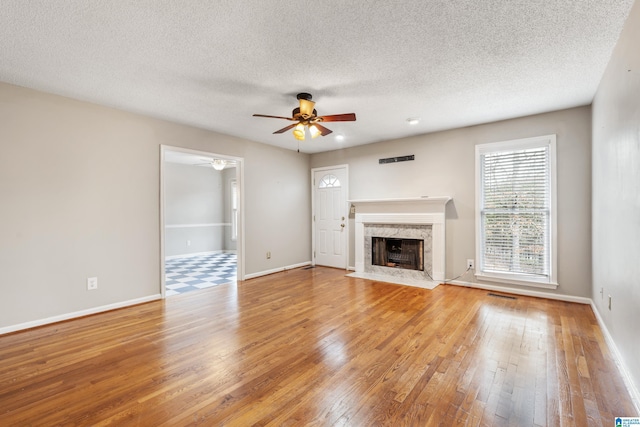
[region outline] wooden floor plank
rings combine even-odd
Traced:
[[[222,285],[149,303],[7,335],[0,336],[0,426],[106,425],[230,425],[298,426],[303,425],[475,426],[612,425],[614,416],[637,416],[590,306],[519,296],[514,299],[496,298],[481,290],[445,285],[429,290],[345,277],[343,270],[320,268],[294,270],[231,285]]]

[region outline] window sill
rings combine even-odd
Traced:
[[[521,278],[521,276],[513,275],[501,275],[493,274],[481,273],[479,274],[475,274],[475,277],[480,280],[510,284],[516,285],[533,287],[549,289],[558,289],[559,284],[555,282],[550,282],[534,280],[529,280]]]

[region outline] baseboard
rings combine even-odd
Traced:
[[[249,274],[245,274],[245,280],[272,274],[306,266],[311,265],[310,261],[277,268]]]
[[[216,254],[229,253],[237,253],[237,251],[235,250],[216,250],[214,251],[209,251],[194,253],[175,255],[167,256],[166,255],[165,260],[177,259],[182,258],[187,258],[195,256],[212,255]]]
[[[351,271],[355,271],[355,266],[347,266],[346,270]]]
[[[612,353],[616,364],[624,380],[626,386],[631,396],[637,414],[640,414],[640,393],[638,389],[635,385],[629,370],[627,368],[615,342],[609,332],[607,327],[594,302],[591,300],[591,307],[602,331],[607,345]]]
[[[112,310],[126,307],[162,299],[161,293],[149,296],[111,304],[60,315],[37,320],[0,328],[0,335],[19,331],[45,325],[90,315]]]
[[[455,280],[457,281],[449,281],[445,283],[449,284],[487,290],[505,293],[551,299],[584,304],[591,304],[591,299],[589,298],[543,292],[521,289],[507,288],[499,286],[475,283]]]

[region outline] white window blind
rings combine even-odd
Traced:
[[[513,142],[489,144],[479,149],[479,229],[479,265],[480,274],[512,275],[520,278],[552,283],[552,225],[554,217],[552,203],[554,199],[552,192],[552,146],[548,139],[538,139]]]

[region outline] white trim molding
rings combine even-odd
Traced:
[[[149,296],[96,307],[46,318],[0,328],[0,335],[19,331],[59,322],[64,321],[108,311],[140,304],[162,299],[161,293]]]
[[[427,204],[439,207],[443,212],[446,205],[452,198],[448,196],[419,196],[421,197],[399,198],[377,199],[363,199],[349,200],[349,202],[354,205],[388,205],[397,206],[398,204],[421,205]]]
[[[300,263],[291,265],[262,271],[254,273],[250,273],[245,275],[245,280],[259,277],[268,275],[285,271],[289,270],[303,267],[311,265],[311,261],[308,261]]]
[[[185,258],[188,258],[196,256],[200,256],[220,254],[224,254],[228,253],[237,254],[237,250],[215,250],[213,251],[207,251],[203,252],[191,253],[175,255],[166,256],[165,259],[166,260]]]
[[[583,304],[591,304],[591,300],[590,298],[544,292],[524,289],[508,288],[501,286],[479,283],[456,280],[447,281],[446,284],[479,289],[517,295],[527,296],[571,302]]]
[[[230,223],[203,223],[201,224],[177,224],[165,225],[165,228],[187,228],[206,227],[229,226],[233,225]]]

